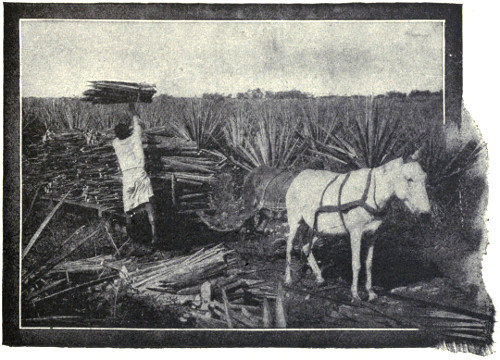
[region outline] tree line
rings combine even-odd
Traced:
[[[237,92],[234,98],[232,94],[208,93],[204,93],[201,98],[205,99],[219,101],[227,99],[300,99],[323,98],[336,98],[340,95],[315,96],[309,93],[297,90],[281,91],[273,92],[275,91],[264,91],[259,88],[254,89],[250,89],[245,92]],[[376,98],[382,98],[380,97],[403,99],[408,98],[427,98],[431,96],[442,96],[442,90],[435,92],[428,90],[413,90],[409,93],[394,91],[390,91],[384,94],[373,96]],[[165,94],[162,94],[157,97],[173,98],[173,96]],[[350,97],[365,97],[360,95],[353,95]]]

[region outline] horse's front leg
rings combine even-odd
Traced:
[[[356,230],[351,232],[350,237],[351,242],[352,260],[352,279],[351,292],[353,300],[361,300],[358,294],[358,284],[359,272],[361,267],[360,260],[361,245],[362,233],[361,231]]]
[[[366,261],[366,289],[368,293],[369,298],[369,302],[377,298],[377,294],[373,291],[372,286],[372,267],[373,253],[375,240],[374,238],[370,238],[369,243]]]
[[[366,263],[366,288],[369,298],[369,302],[377,298],[376,294],[372,288],[372,265],[374,246],[375,242],[375,238],[373,235],[368,237],[368,250],[365,265]],[[379,219],[370,223],[364,230],[370,233],[374,233],[382,223]]]

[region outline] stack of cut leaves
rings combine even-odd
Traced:
[[[89,81],[91,89],[85,91],[83,100],[91,102],[94,104],[105,104],[128,103],[142,102],[151,103],[153,95],[156,93],[155,85],[152,85],[140,83],[127,82],[111,81]]]
[[[75,131],[70,133],[52,134],[43,142],[27,145],[23,157],[23,182],[36,186],[42,186],[42,195],[57,200],[69,191],[66,202],[73,202],[111,212],[122,212],[122,192],[121,177],[117,160],[111,142],[113,136],[109,134],[94,134],[91,140],[88,134]],[[214,175],[225,163],[225,157],[214,151],[197,150],[195,145],[183,140],[171,137],[165,128],[156,128],[143,132],[143,142],[145,150],[147,170],[151,177],[154,191],[167,188],[171,189],[172,202],[178,212],[193,213],[198,210],[208,209],[210,185],[215,179]]]
[[[225,245],[220,244],[209,248],[203,248],[191,255],[154,262],[141,267],[137,270],[128,274],[128,278],[136,296],[148,301],[153,298],[156,303],[190,305],[186,310],[185,316],[194,320],[200,327],[259,328],[271,326],[270,312],[268,301],[276,302],[276,315],[277,319],[275,323],[276,327],[287,327],[284,318],[284,293],[282,288],[271,282],[244,276],[248,274],[239,268],[239,255],[233,250],[228,249]]]
[[[283,288],[268,281],[256,278],[253,271],[246,272],[239,269],[240,258],[234,250],[229,249],[223,244],[203,248],[190,255],[144,263],[135,258],[120,258],[120,251],[116,248],[116,255],[101,255],[75,260],[66,260],[70,255],[87,241],[94,240],[102,235],[104,227],[100,226],[97,230],[86,236],[71,236],[49,261],[41,266],[34,266],[31,271],[23,273],[23,301],[36,317],[23,319],[27,324],[56,322],[68,324],[86,322],[85,318],[74,308],[67,309],[62,312],[46,305],[53,302],[64,303],[69,299],[80,298],[84,304],[92,299],[101,302],[111,297],[110,307],[116,307],[120,301],[119,297],[126,296],[164,311],[166,306],[175,306],[179,311],[179,305],[184,305],[180,311],[184,321],[189,318],[199,327],[259,328],[273,326],[269,301],[276,304],[276,327],[286,327]]]
[[[131,280],[134,288],[140,291],[146,289],[171,293],[177,293],[179,290],[194,286],[199,286],[206,280],[223,275],[232,269],[236,268],[238,261],[237,257],[234,251],[226,248],[222,243],[216,246],[208,249],[204,248],[189,256],[176,258],[151,264],[135,273],[130,275]]]

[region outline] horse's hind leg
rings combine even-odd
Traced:
[[[286,255],[286,260],[285,283],[287,284],[291,284],[292,280],[291,273],[291,255],[293,247],[293,241],[299,227],[300,223],[299,221],[294,221],[293,219],[289,219],[289,235],[287,240]]]
[[[316,277],[316,282],[319,284],[323,284],[325,281],[323,277],[320,269],[314,256],[313,255],[312,248],[317,240],[319,238],[315,235],[313,235],[313,238],[311,242],[303,246],[303,250],[304,254],[307,254],[307,257],[308,263]]]

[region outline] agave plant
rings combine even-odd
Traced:
[[[223,133],[223,141],[219,145],[222,152],[236,165],[248,171],[249,171],[253,168],[251,160],[252,156],[247,150],[248,137],[250,136],[251,128],[248,110],[242,106],[238,106],[234,111],[232,115],[228,117],[227,121],[222,129]]]
[[[213,147],[219,140],[222,135],[222,117],[223,103],[210,100],[193,99],[188,102],[183,111],[181,117],[173,121],[170,126],[175,135],[194,142],[197,144],[198,149]]]
[[[448,146],[445,141],[446,129],[441,127],[434,130],[426,142],[420,161],[423,167],[428,174],[428,182],[430,187],[435,189],[447,181],[459,179],[461,175],[474,166],[486,145],[482,141],[474,140],[466,140],[460,139],[459,143],[452,147]]]
[[[77,99],[68,99],[66,103],[61,104],[64,110],[65,114],[66,122],[69,129],[77,129],[86,130],[92,127],[90,122],[90,118],[91,118],[88,104],[83,103]],[[93,127],[96,127],[93,123]]]
[[[331,137],[336,131],[339,125],[339,113],[340,111],[338,107],[334,107],[332,103],[328,102],[311,99],[301,103],[301,111],[303,127],[303,133],[304,135],[313,139],[320,143],[328,143]]]
[[[139,102],[136,107],[140,115],[140,118],[147,128],[152,128],[160,126],[163,124],[171,123],[171,120],[173,113],[171,104],[169,102],[165,103],[164,102],[154,98],[151,104],[144,105]]]
[[[47,129],[55,130],[55,129],[59,130],[66,129],[71,125],[67,121],[64,106],[64,99],[50,98],[52,99],[44,99],[45,104],[38,109],[41,113],[41,115]]]
[[[298,118],[290,103],[281,102],[263,103],[259,102],[258,106],[244,108],[240,106],[234,112],[227,122],[223,130],[225,142],[224,151],[235,164],[247,170],[262,166],[268,166],[278,168],[287,168],[293,166],[305,149],[302,143],[296,134],[299,125]]]
[[[346,123],[342,130],[337,133],[328,128],[322,128],[324,141],[306,134],[302,137],[308,145],[311,153],[324,158],[328,161],[333,161],[345,165],[349,168],[371,168],[376,167],[392,159],[402,155],[408,148],[413,146],[423,138],[423,134],[411,135],[402,133],[400,127],[402,117],[397,114],[388,114],[380,115],[380,109],[374,98],[370,97],[364,100],[364,106],[359,111],[360,107],[355,104],[345,110]],[[387,108],[391,108],[390,103]]]

